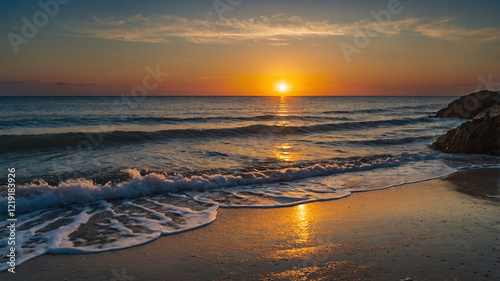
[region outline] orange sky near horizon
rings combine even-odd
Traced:
[[[244,3],[220,19],[212,5],[200,5],[189,9],[188,5],[153,1],[150,7],[132,6],[95,15],[81,11],[92,7],[92,3],[75,3],[61,7],[61,14],[25,44],[19,44],[16,54],[7,36],[0,42],[0,95],[127,95],[135,87],[142,85],[148,66],[170,74],[149,91],[147,95],[225,95],[264,96],[285,94],[299,96],[320,95],[462,95],[476,90],[498,87],[500,58],[500,22],[487,6],[474,6],[467,2],[457,2],[453,9],[445,5],[429,14],[428,5],[440,6],[432,2],[411,3],[400,0],[401,13],[391,15],[391,20],[383,24],[374,20],[373,12],[383,13],[388,6],[386,2],[375,3],[368,1],[358,5],[340,1],[333,2],[321,1],[315,4],[298,2],[286,7],[276,4],[281,1]],[[18,18],[28,12],[20,3],[18,8],[3,19],[5,34],[20,33],[22,23]],[[370,36],[357,33],[373,23],[380,25],[379,29]],[[277,90],[275,84],[285,80],[289,87],[285,93]],[[483,12],[482,16],[468,17],[471,9]]]

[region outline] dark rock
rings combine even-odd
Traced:
[[[461,97],[461,98],[450,103],[446,108],[442,109],[437,112],[436,117],[449,118],[454,118],[471,119],[486,109],[495,105],[500,104],[500,92],[496,91],[482,91],[474,93]]]
[[[500,115],[500,104],[496,104],[478,113],[474,118],[475,119],[481,119],[485,117],[491,117],[495,116]]]
[[[452,102],[446,108],[439,110],[435,117],[452,118],[465,118],[474,120],[465,123],[456,128],[449,131],[432,143],[430,147],[433,149],[449,153],[458,153],[487,154],[500,156],[500,92],[488,91],[482,91],[470,94]]]
[[[478,118],[460,125],[459,127],[451,130],[446,133],[431,144],[431,149],[439,150],[448,153],[458,153],[487,154],[500,156],[500,115]]]

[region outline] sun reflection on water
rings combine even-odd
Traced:
[[[288,116],[289,114],[289,105],[286,97],[285,96],[281,96],[280,101],[278,107],[278,116],[283,117]]]
[[[275,125],[280,126],[288,126],[290,125],[290,121],[286,119],[285,118],[289,116],[289,104],[285,96],[281,96],[280,102],[279,102],[277,115],[278,117],[278,123]]]
[[[283,161],[290,162],[296,159],[293,154],[293,148],[291,143],[287,142],[282,142],[274,146],[274,158]],[[289,115],[289,104],[288,100],[285,96],[281,96],[278,106],[278,111],[276,115],[278,118],[277,122],[275,125],[279,127],[283,127],[290,126],[290,120],[282,120]]]
[[[282,161],[290,162],[295,160],[295,158],[291,151],[292,147],[292,145],[288,143],[285,143],[275,146],[274,157]]]

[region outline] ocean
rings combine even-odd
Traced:
[[[0,97],[0,158],[2,164],[0,202],[0,250],[7,253],[9,230],[7,226],[7,169],[16,168],[16,234],[17,264],[44,254],[68,254],[91,253],[120,249],[147,243],[161,236],[191,230],[213,222],[217,218],[217,208],[269,208],[291,206],[310,202],[345,198],[356,192],[373,191],[444,176],[463,169],[499,166],[499,157],[479,155],[447,154],[431,150],[428,145],[444,132],[461,124],[465,120],[430,118],[436,112],[457,97]],[[0,258],[0,271],[8,269],[7,258],[3,254]]]

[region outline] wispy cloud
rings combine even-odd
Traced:
[[[99,38],[117,40],[137,42],[167,43],[180,39],[199,44],[208,43],[219,43],[223,44],[234,43],[247,40],[268,40],[270,45],[287,45],[290,39],[315,37],[350,36],[360,36],[359,30],[364,30],[371,22],[366,20],[348,24],[338,24],[327,21],[308,21],[296,16],[287,16],[282,13],[271,17],[264,16],[247,19],[205,20],[188,18],[171,15],[155,16],[147,16],[138,15],[121,19],[103,18],[94,17],[91,22],[68,24],[64,25],[67,29],[80,35]],[[447,18],[431,21],[419,18],[406,18],[381,25],[377,31],[378,35],[389,36],[396,35],[406,31],[418,32],[427,37],[456,41],[470,39],[481,41],[491,41],[500,39],[500,29],[494,28],[470,29],[453,24],[452,19]]]
[[[500,38],[500,29],[496,28],[490,28],[470,29],[454,24],[452,18],[445,18],[437,20],[428,23],[423,23],[415,26],[414,31],[418,32],[426,36],[433,38],[438,38],[446,40],[455,41],[460,41],[465,39],[482,41],[483,42],[499,40]]]
[[[168,43],[175,39],[181,38],[193,43],[230,43],[243,40],[274,40],[293,37],[326,36],[344,35],[339,25],[331,24],[326,21],[304,21],[298,17],[286,17],[282,15],[267,17],[252,18],[244,20],[231,19],[214,21],[193,19],[170,15],[145,17],[141,15],[137,15],[120,20],[93,18],[92,22],[65,26],[69,29],[80,34],[100,38],[130,41],[160,43]]]
[[[0,84],[13,84],[34,85],[45,85],[66,86],[104,86],[102,85],[95,84],[89,83],[78,83],[58,82],[43,82],[39,80],[33,80],[13,81],[8,81],[0,80]]]

